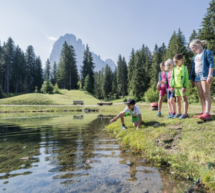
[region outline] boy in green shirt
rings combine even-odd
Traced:
[[[174,56],[173,60],[176,65],[177,66],[173,68],[170,85],[171,87],[171,92],[174,92],[175,90],[175,94],[177,101],[177,109],[178,113],[172,118],[178,118],[180,119],[189,118],[189,115],[187,114],[188,108],[188,103],[186,95],[186,90],[188,82],[188,71],[187,66],[183,65],[182,64],[183,60],[183,56],[182,54],[178,54]],[[181,114],[181,96],[184,103],[184,114]]]

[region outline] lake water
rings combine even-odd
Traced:
[[[193,182],[185,181],[176,181],[171,173],[170,175],[162,169],[148,166],[140,155],[130,152],[129,148],[121,147],[114,138],[105,132],[104,128],[109,122],[110,118],[97,118],[96,114],[80,115],[65,114],[60,116],[53,114],[49,115],[39,114],[35,114],[30,117],[25,115],[16,118],[16,114],[10,117],[5,117],[0,119],[0,192],[17,193],[39,193],[80,192],[121,192],[125,193],[130,192],[138,193],[177,192],[181,193],[187,190]]]

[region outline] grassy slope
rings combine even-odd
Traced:
[[[94,105],[100,101],[98,100],[91,95],[86,93],[87,92],[76,90],[69,91],[67,90],[61,90],[61,94],[54,94],[50,95],[48,94],[41,94],[37,93],[25,94],[0,100],[0,104],[14,104],[33,105],[72,105],[74,100],[79,100],[84,101],[84,104],[89,105]]]
[[[122,131],[120,121],[109,125],[106,129],[116,137],[122,144],[129,145],[134,148],[143,151],[147,158],[159,166],[161,164],[171,166],[171,171],[174,171],[176,176],[177,175],[196,180],[200,178],[203,183],[209,188],[214,191],[215,189],[215,173],[214,169],[215,159],[215,121],[208,122],[203,124],[198,124],[199,119],[190,118],[185,120],[173,119],[167,119],[165,118],[168,114],[167,106],[165,104],[163,110],[165,116],[160,118],[155,117],[157,112],[149,110],[149,105],[139,105],[143,116],[143,123],[140,131],[137,131],[132,125],[130,117],[126,118],[125,122],[129,129]],[[189,112],[191,116],[201,111],[200,106],[194,106],[190,106]],[[157,121],[161,126],[154,128],[153,126]],[[212,107],[212,111],[215,111],[214,107]],[[215,119],[214,115],[212,119]]]

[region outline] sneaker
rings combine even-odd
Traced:
[[[202,114],[204,115],[199,116],[200,119],[205,120],[211,120],[212,119],[210,114],[206,113]]]
[[[182,115],[180,114],[175,114],[173,118],[172,116],[173,119],[178,118]]]
[[[176,114],[177,113],[172,113],[170,118],[173,118]]]
[[[169,117],[168,115],[167,119],[172,118],[172,114],[169,113]]]
[[[201,113],[198,115],[193,116],[193,118],[201,118],[199,117],[205,113]]]
[[[178,118],[181,119],[189,118],[189,116],[190,115],[186,114],[187,115],[183,114]]]
[[[127,128],[124,124],[122,127],[122,130],[126,130]]]
[[[161,117],[161,115],[162,115],[160,111],[158,111],[157,116]]]

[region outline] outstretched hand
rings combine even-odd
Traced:
[[[112,123],[116,121],[117,120],[114,118],[109,121]]]

